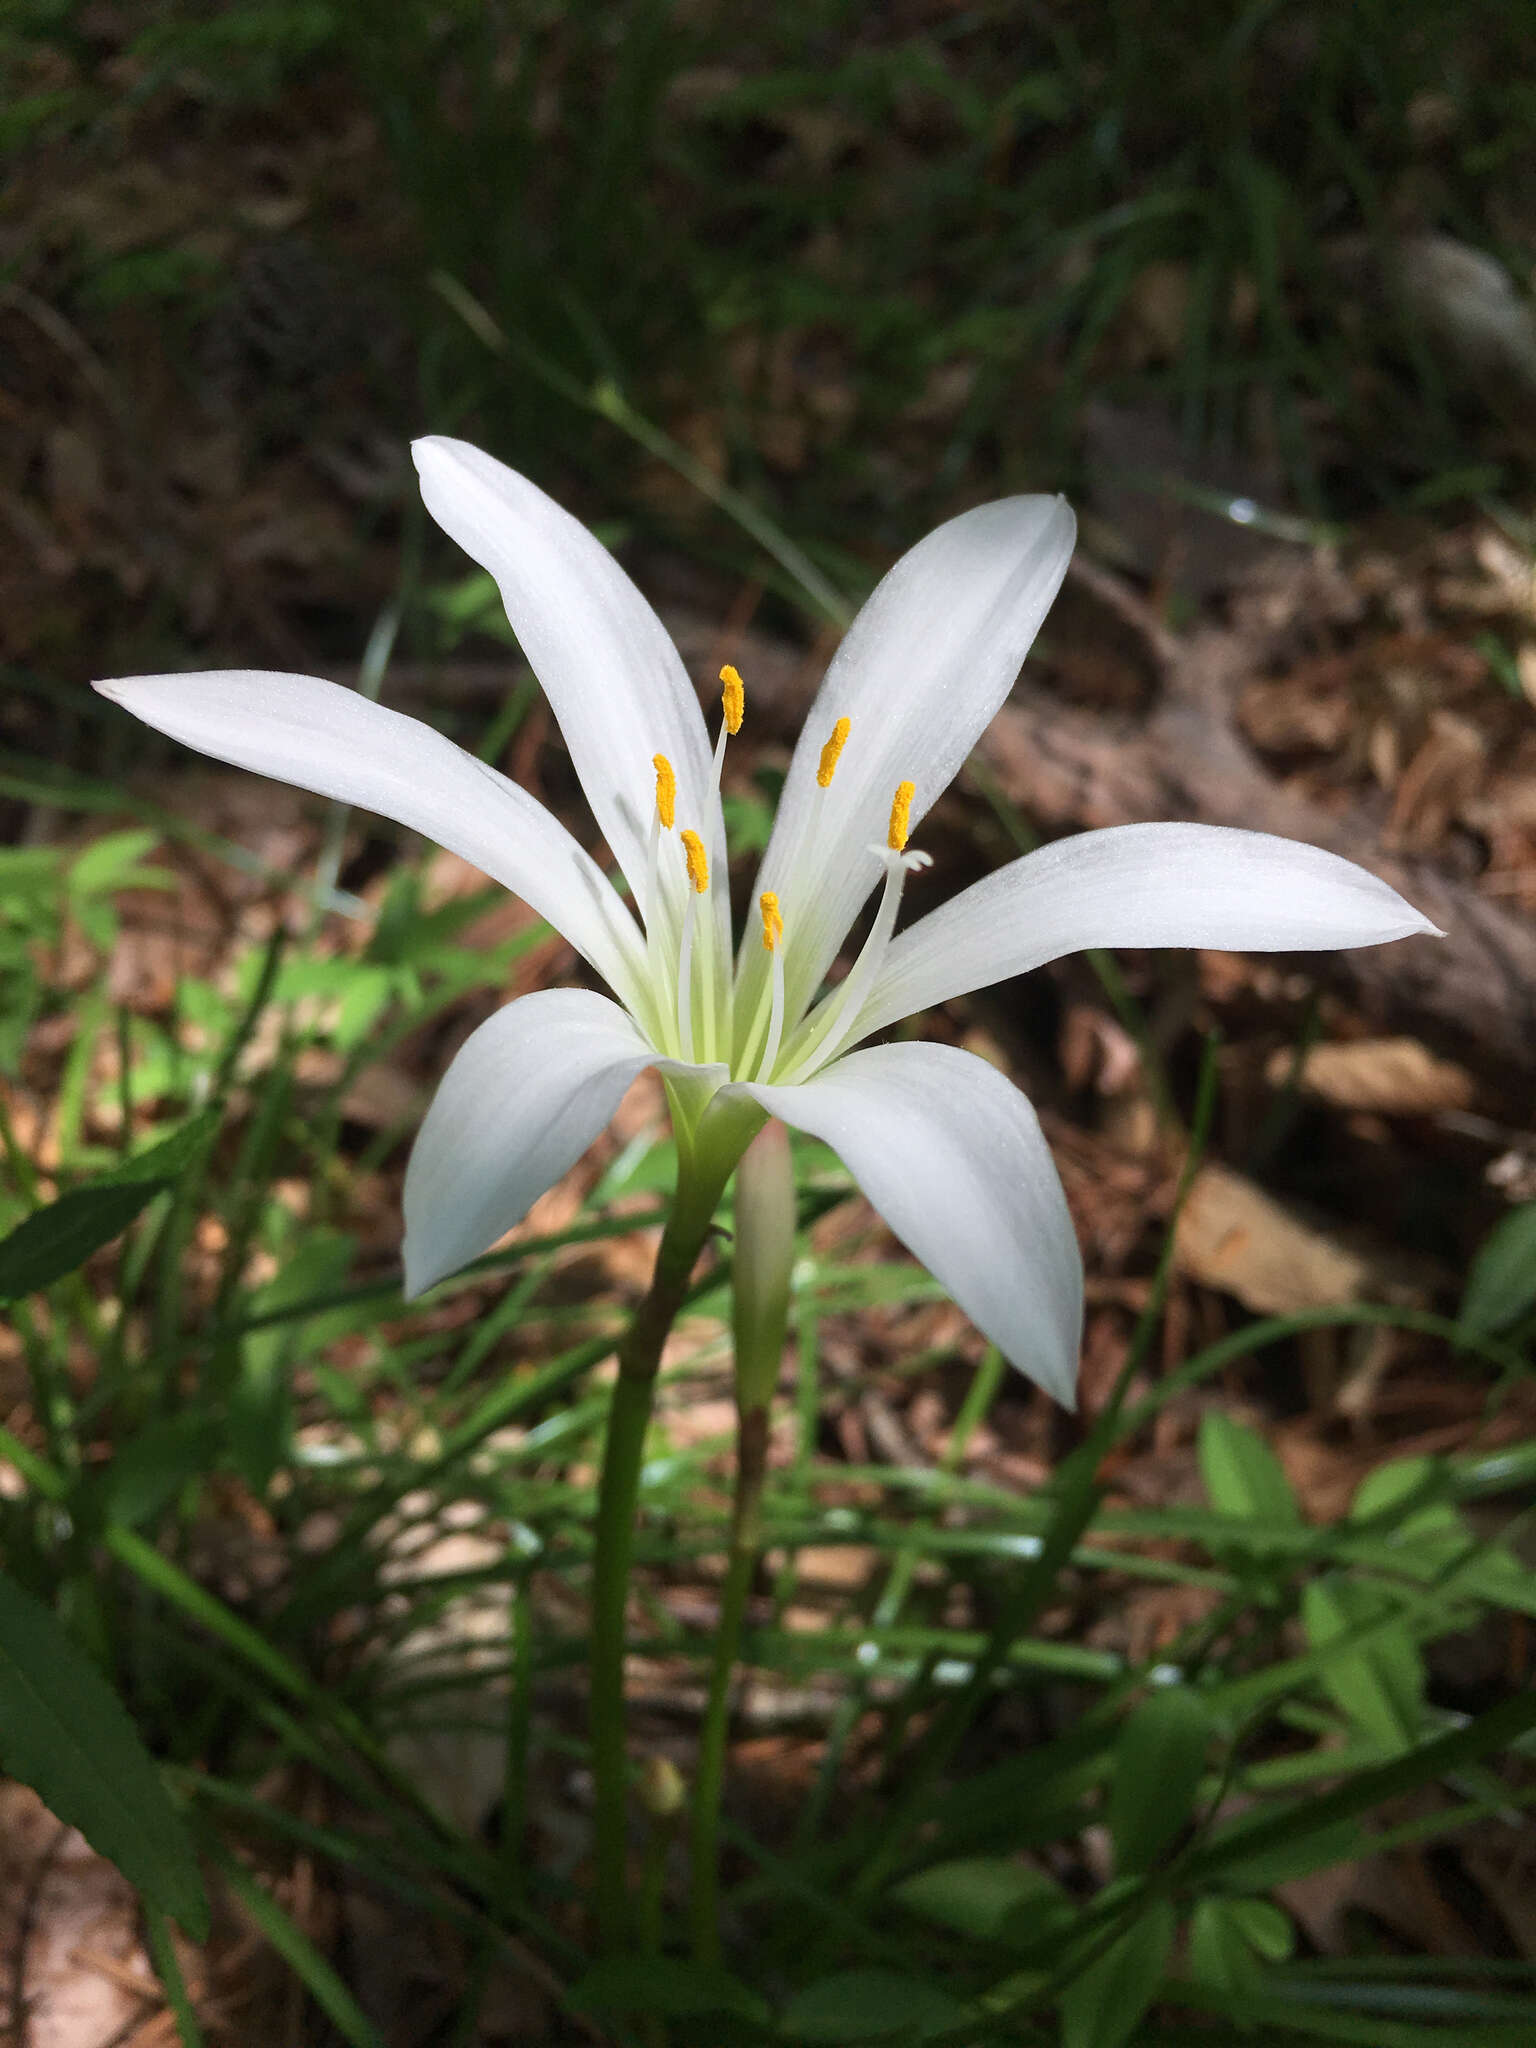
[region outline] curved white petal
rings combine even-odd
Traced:
[[[720,806],[712,788],[711,751],[699,705],[680,657],[656,614],[611,554],[589,531],[528,480],[470,444],[437,435],[412,444],[423,500],[436,522],[495,579],[517,639],[550,702],[597,821],[638,902],[643,899],[655,785],[653,755],[664,753],[677,775],[677,826],[698,830],[718,872],[724,874],[725,844]],[[661,871],[673,917],[680,913],[686,885],[681,853],[669,842]],[[722,961],[730,943],[724,889],[714,891]]]
[[[911,820],[914,827],[956,772],[1008,693],[1066,570],[1076,533],[1073,515],[1062,499],[1026,495],[982,505],[943,524],[898,560],[859,612],[828,670],[793,756],[755,893],[777,891],[784,923],[787,1010],[792,1018],[809,1001],[860,906],[883,872],[867,848],[885,844],[893,795],[903,780],[915,783]],[[822,747],[841,716],[850,719],[850,732],[829,789],[816,782]],[[760,949],[749,949],[743,982],[753,994],[764,971]]]
[[[95,683],[96,690],[155,728],[211,757],[392,818],[467,859],[520,896],[561,933],[624,998],[631,999],[641,970],[640,938],[632,919],[599,868],[557,820],[529,794],[419,720],[376,704],[358,693],[319,678],[258,671],[223,671],[121,678]]]
[[[1438,930],[1385,882],[1364,868],[1320,848],[1267,834],[1201,824],[1147,823],[1096,830],[1051,843],[992,873],[914,924],[893,943],[859,1020],[860,1036],[923,1008],[1085,948],[1204,947],[1238,951],[1328,950],[1381,943]]]
[[[805,1084],[790,1086],[747,1084],[744,1090],[768,1112],[832,1145],[884,1220],[1008,1359],[1068,1407],[1074,1407],[1082,1307],[1082,1263],[1060,1181],[1032,1107],[1016,1088],[982,1059],[949,1046],[910,1043],[871,1048],[845,1057]]]
[[[474,1032],[450,1064],[423,1123],[410,1156],[404,1188],[406,1294],[413,1297],[488,1248],[523,1217],[533,1202],[571,1167],[607,1124],[633,1079],[655,1056],[625,1012],[596,993],[561,989],[532,994],[508,1004]]]

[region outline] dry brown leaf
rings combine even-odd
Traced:
[[[1430,851],[1440,843],[1450,823],[1476,795],[1484,779],[1488,746],[1477,726],[1455,713],[1442,709],[1431,713],[1429,733],[1398,781],[1384,843],[1411,850]]]
[[[1374,1275],[1367,1259],[1301,1220],[1249,1180],[1221,1165],[1209,1164],[1199,1169],[1180,1214],[1175,1249],[1177,1269],[1191,1280],[1233,1295],[1255,1314],[1278,1314],[1359,1299],[1370,1291]]]
[[[1475,1093],[1473,1079],[1460,1065],[1434,1057],[1417,1039],[1397,1037],[1322,1044],[1309,1050],[1299,1081],[1304,1090],[1340,1108],[1389,1115],[1414,1115],[1468,1107]],[[1284,1047],[1271,1056],[1265,1074],[1272,1085],[1282,1086],[1290,1076],[1293,1055]]]

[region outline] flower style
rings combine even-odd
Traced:
[[[1082,1295],[1081,1262],[1061,1187],[1034,1112],[1021,1093],[983,1059],[943,1044],[863,1042],[903,1016],[1083,948],[1197,946],[1244,950],[1330,949],[1383,942],[1436,929],[1383,881],[1335,855],[1266,834],[1194,824],[1129,824],[1050,844],[1007,865],[895,934],[905,876],[929,861],[907,841],[1004,700],[1066,570],[1076,525],[1063,500],[1027,495],[982,505],[946,522],[896,562],[860,612],[833,659],[792,759],[753,897],[758,913],[733,959],[720,781],[725,747],[744,715],[742,678],[724,668],[721,727],[713,747],[683,663],[656,615],[602,544],[530,482],[467,443],[431,436],[413,447],[426,508],[496,581],[518,640],[546,693],[631,903],[558,821],[522,789],[424,724],[315,677],[242,671],[127,678],[95,686],[147,723],[213,757],[385,815],[453,850],[520,895],[573,945],[618,998],[562,987],[514,1000],[473,1033],[446,1073],[414,1146],[404,1190],[406,1289],[414,1296],[494,1243],[593,1142],[642,1068],[659,1068],[684,1124],[734,1101],[812,1134],[836,1150],[878,1212],[1007,1358],[1069,1406],[1074,1398]],[[823,982],[861,908],[881,890],[864,946],[846,976],[823,993]]]

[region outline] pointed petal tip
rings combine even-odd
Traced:
[[[433,434],[414,438],[410,443],[410,453],[419,475],[422,471],[424,463],[447,456],[456,445],[450,437]]]
[[[419,1242],[414,1242],[408,1224],[402,1249],[403,1284],[402,1300],[408,1303],[416,1302],[454,1269],[452,1264],[444,1264],[441,1258],[430,1258]]]
[[[1076,1350],[1069,1356],[1064,1350],[1058,1361],[1050,1362],[1037,1357],[1032,1363],[1005,1354],[1006,1362],[1024,1378],[1040,1388],[1067,1413],[1076,1415],[1080,1408],[1079,1385],[1079,1359]]]

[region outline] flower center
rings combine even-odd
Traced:
[[[855,1032],[860,1012],[890,944],[907,874],[930,864],[928,855],[907,850],[915,783],[903,780],[893,793],[886,844],[868,849],[886,870],[883,891],[868,935],[849,974],[815,1005],[786,1017],[785,947],[793,942],[776,891],[764,891],[759,898],[762,945],[770,960],[749,1025],[738,1041],[733,1032],[734,994],[730,975],[716,958],[719,928],[715,916],[699,907],[710,886],[709,853],[697,828],[677,825],[677,779],[671,760],[657,752],[644,910],[650,1026],[657,1049],[691,1063],[730,1059],[733,1042],[739,1045],[732,1078],[791,1083],[807,1078],[834,1057]],[[734,664],[720,669],[722,716],[712,760],[711,795],[719,795],[727,739],[739,732],[745,714],[745,685]],[[851,719],[841,716],[821,749],[815,782],[829,791],[851,732]],[[675,832],[688,884],[679,921],[674,885],[662,888],[662,858],[677,858],[663,847],[663,835]]]

